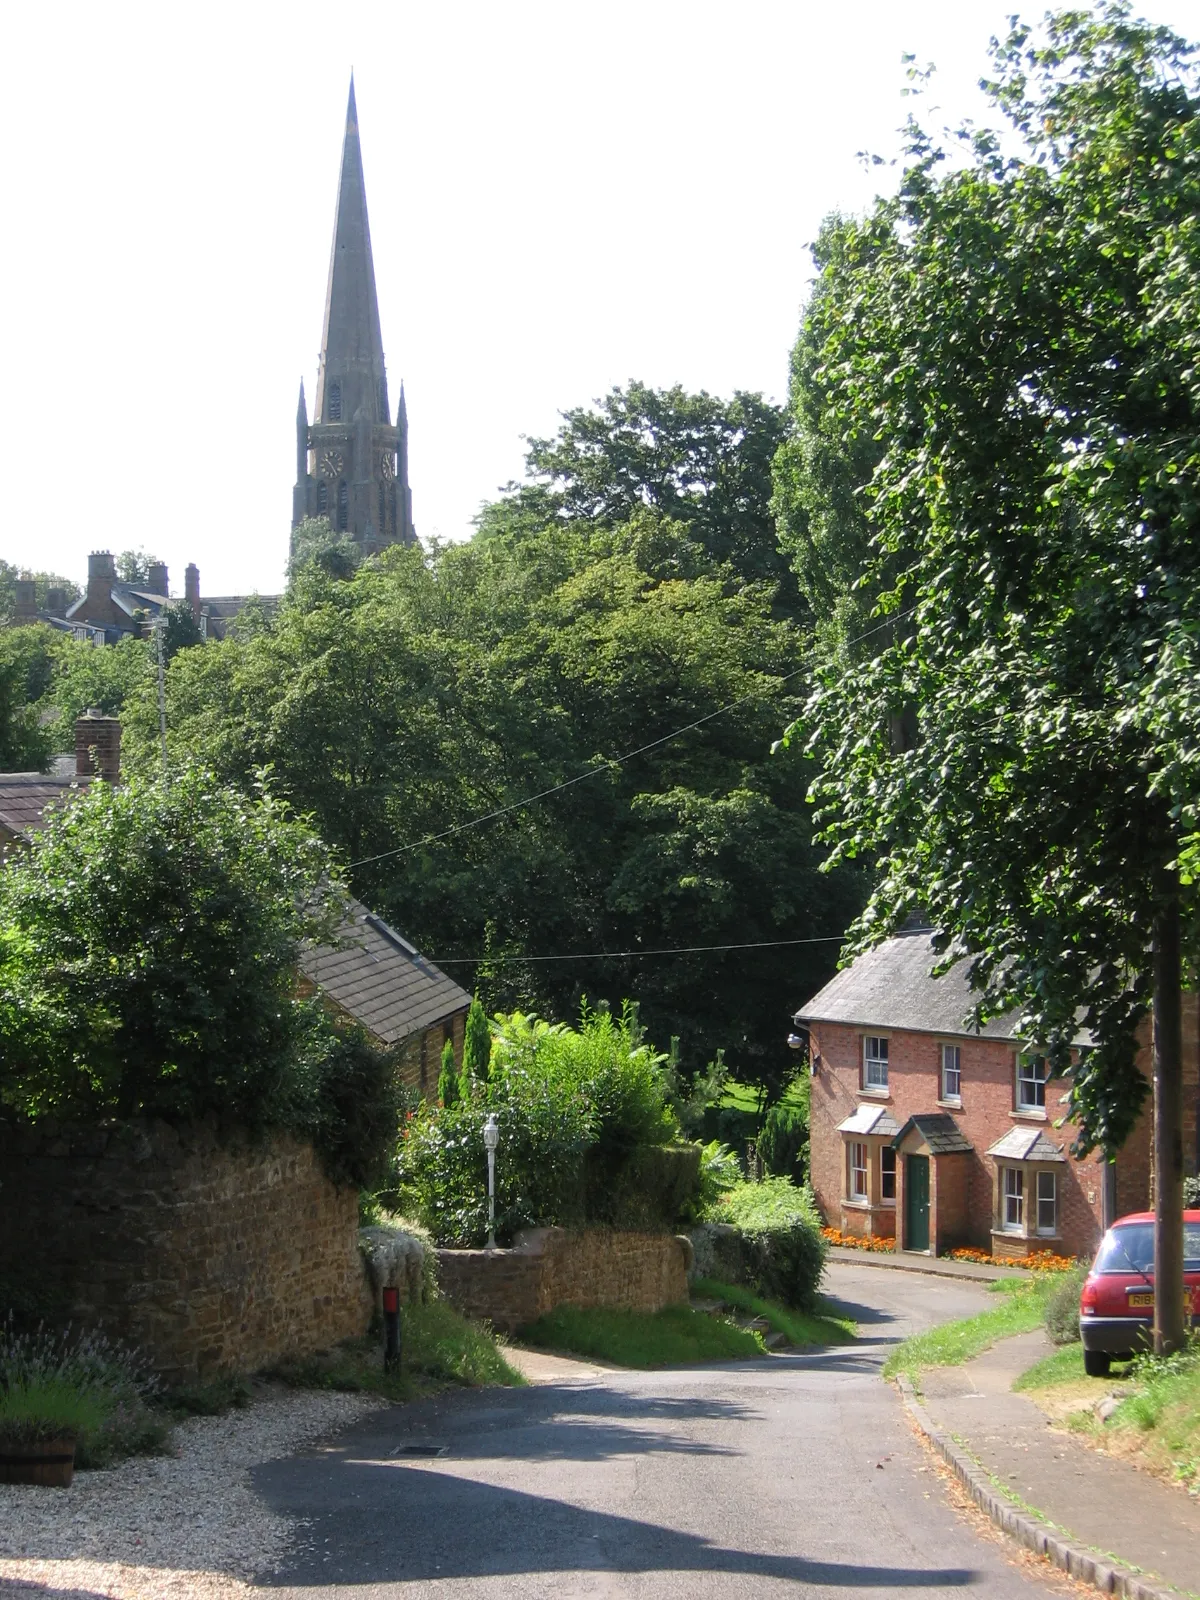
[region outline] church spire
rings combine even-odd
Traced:
[[[388,422],[385,369],[360,146],[354,83],[351,76],[325,309],[320,368],[314,418],[317,423],[351,422],[361,406],[372,423]]]

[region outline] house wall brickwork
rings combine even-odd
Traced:
[[[26,1286],[45,1282],[74,1320],[139,1345],[171,1382],[223,1371],[254,1371],[287,1354],[309,1353],[366,1331],[373,1300],[357,1246],[357,1193],[329,1183],[312,1148],[285,1136],[255,1142],[219,1140],[210,1126],[179,1132],[160,1124],[73,1132],[43,1127],[35,1132],[0,1123],[0,1277]]]
[[[511,1332],[560,1305],[621,1307],[649,1313],[688,1299],[687,1268],[691,1254],[691,1242],[678,1236],[595,1229],[567,1230],[549,1227],[520,1234],[514,1249],[438,1251],[439,1282],[446,1297],[468,1316],[489,1320],[498,1330]]]
[[[931,1236],[931,1249],[951,1248],[950,1240],[997,1252],[1044,1248],[1082,1256],[1093,1251],[1102,1230],[1105,1170],[1098,1154],[1059,1165],[1057,1237],[1016,1242],[995,1234],[997,1163],[985,1152],[1013,1127],[1042,1128],[1055,1143],[1068,1150],[1077,1130],[1071,1121],[1056,1129],[1066,1085],[1054,1079],[1046,1087],[1046,1117],[1015,1110],[1014,1047],[1011,1042],[968,1035],[926,1033],[811,1021],[810,1054],[816,1064],[811,1101],[811,1166],[813,1187],[827,1221],[850,1233],[893,1231],[883,1217],[847,1201],[845,1142],[837,1127],[862,1105],[882,1103],[902,1127],[912,1115],[947,1111],[974,1149],[968,1155],[931,1160]],[[1147,1206],[1151,1202],[1152,1116],[1149,1095],[1135,1128],[1116,1162],[1116,1215]],[[1196,995],[1184,996],[1185,1110],[1185,1158],[1194,1172],[1197,1153],[1197,1102],[1200,1095],[1200,1037]],[[889,1037],[888,1092],[883,1097],[862,1088],[862,1037],[867,1033]],[[961,1103],[940,1102],[940,1044],[955,1043],[961,1050]],[[1140,1035],[1139,1065],[1150,1077],[1150,1028],[1147,1020]],[[903,1161],[898,1163],[895,1216],[903,1222]]]

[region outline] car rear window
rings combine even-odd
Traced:
[[[1098,1251],[1093,1270],[1101,1273],[1119,1273],[1125,1271],[1152,1271],[1154,1258],[1154,1230],[1152,1222],[1140,1222],[1114,1227],[1105,1236]],[[1200,1270],[1200,1222],[1184,1222],[1184,1254],[1186,1270]]]

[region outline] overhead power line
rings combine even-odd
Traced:
[[[672,955],[682,953],[695,953],[770,948],[844,941],[844,934],[808,938],[699,946],[590,952],[581,954],[530,955],[489,953],[481,956],[448,958],[427,957],[429,961],[438,966],[490,963],[572,961]]]
[[[764,698],[766,694],[808,671],[806,666],[775,679],[771,689],[751,691],[687,724],[619,756],[606,758],[574,777],[457,825],[411,843],[348,863],[348,871],[402,854],[408,853],[496,820],[587,780],[661,746],[748,702]],[[846,642],[853,645],[906,618],[917,609],[915,605]]]

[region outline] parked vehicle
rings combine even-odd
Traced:
[[[1151,1345],[1154,1313],[1154,1215],[1143,1211],[1119,1219],[1103,1237],[1080,1297],[1080,1325],[1086,1373],[1096,1377],[1107,1376],[1112,1359],[1125,1360]],[[1194,1314],[1200,1315],[1200,1209],[1184,1211],[1184,1251],[1185,1291]]]

